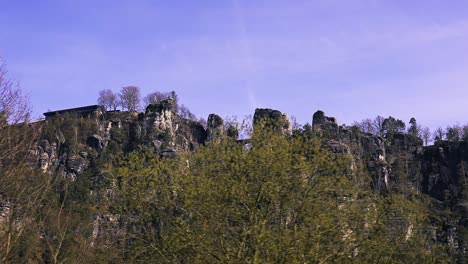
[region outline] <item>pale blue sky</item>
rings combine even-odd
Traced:
[[[16,0],[12,1],[2,0],[0,6],[0,55],[6,59],[11,76],[20,81],[23,88],[29,93],[38,117],[43,111],[94,104],[99,90],[109,88],[117,91],[124,85],[138,85],[143,92],[176,90],[184,103],[198,116],[205,117],[214,111],[222,116],[252,114],[256,107],[274,108],[295,116],[301,123],[310,122],[313,113],[319,109],[349,125],[354,120],[379,115],[392,115],[408,121],[412,115],[421,123],[433,127],[456,123],[465,124],[468,120],[468,1],[352,0],[284,1],[228,0],[197,1],[183,0]]]

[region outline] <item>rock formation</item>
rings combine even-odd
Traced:
[[[210,114],[208,118],[207,125],[207,137],[208,141],[214,141],[219,140],[223,138],[225,134],[224,121],[222,118],[215,114]]]
[[[330,150],[335,155],[347,155],[352,158],[354,166],[363,164],[372,178],[374,188],[383,193],[391,191],[399,182],[416,192],[428,194],[433,200],[435,211],[450,211],[439,218],[443,225],[441,231],[434,235],[434,243],[444,243],[450,246],[454,254],[466,254],[467,247],[466,238],[468,219],[467,181],[468,173],[468,142],[457,143],[440,141],[433,146],[423,147],[422,140],[409,134],[397,133],[388,138],[362,132],[356,127],[339,126],[335,118],[326,116],[323,111],[317,111],[313,116],[311,131],[321,139],[324,147]],[[64,177],[73,180],[83,173],[105,149],[124,151],[151,149],[164,157],[173,157],[182,151],[194,151],[207,142],[220,140],[226,137],[237,139],[239,135],[236,127],[230,125],[226,130],[223,119],[213,113],[208,117],[207,130],[198,122],[185,119],[173,112],[173,101],[169,99],[148,106],[145,112],[138,115],[116,112],[109,112],[99,117],[93,116],[91,121],[98,124],[95,131],[91,131],[85,142],[79,146],[80,151],[73,150],[61,130],[55,131],[55,137],[44,139],[39,142],[35,151],[40,168],[44,171],[57,172]],[[277,110],[267,109],[256,109],[253,121],[254,129],[268,127],[287,136],[291,136],[290,123],[286,115]],[[96,231],[102,221],[112,226],[117,223],[114,216],[96,215]],[[6,210],[4,205],[0,215]],[[104,175],[101,180],[105,181]]]
[[[466,236],[468,229],[468,142],[456,142],[438,141],[434,146],[424,147],[421,139],[410,134],[398,133],[393,134],[391,138],[383,138],[376,135],[364,133],[353,127],[338,126],[335,118],[325,116],[324,112],[318,110],[313,117],[313,130],[323,141],[323,145],[336,155],[343,155],[350,154],[355,163],[364,163],[373,180],[374,188],[384,192],[393,188],[399,183],[419,193],[425,193],[433,199],[432,209],[439,218],[443,227],[435,236],[434,241],[449,245],[454,255],[463,255],[467,253],[468,246]],[[450,213],[439,213],[445,210]]]
[[[315,134],[322,138],[325,147],[329,149],[336,155],[350,154],[355,164],[361,163],[365,165],[373,180],[374,188],[383,191],[388,187],[389,168],[387,163],[386,148],[384,139],[378,136],[361,132],[359,129],[342,126],[338,126],[336,118],[325,116],[324,111],[317,111],[313,116],[313,122],[312,127]]]
[[[290,134],[290,123],[289,119],[286,114],[284,114],[277,110],[267,109],[256,109],[254,115],[253,122],[254,128],[260,126],[264,126],[284,134]]]

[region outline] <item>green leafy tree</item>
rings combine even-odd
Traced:
[[[176,159],[162,159],[150,153],[133,153],[122,157],[110,170],[118,182],[117,200],[111,211],[127,220],[127,232],[118,240],[122,248],[121,256],[127,261],[181,263],[301,263],[305,262],[322,263],[416,263],[436,263],[441,260],[429,251],[425,231],[427,220],[426,206],[419,196],[410,197],[397,192],[382,196],[371,189],[371,183],[362,166],[353,167],[350,157],[333,155],[321,147],[322,143],[311,133],[298,134],[290,138],[264,127],[254,129],[249,142],[250,148],[231,140],[213,142],[193,153],[180,154]]]
[[[395,133],[404,131],[406,126],[404,122],[403,121],[399,119],[395,119],[395,118],[390,116],[383,121],[382,125],[382,129],[384,134],[387,138],[392,138]]]
[[[455,126],[448,126],[446,130],[446,138],[448,141],[457,142],[461,140],[463,136],[463,131],[461,127],[457,125],[453,125]]]
[[[415,118],[411,118],[409,123],[410,125],[410,127],[408,129],[408,133],[413,136],[415,137],[419,137],[420,135],[421,128],[419,127]]]

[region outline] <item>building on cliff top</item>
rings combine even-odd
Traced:
[[[89,105],[91,106],[86,106],[82,107],[67,109],[55,111],[52,111],[44,113],[46,120],[54,117],[68,114],[71,115],[76,115],[81,117],[85,117],[92,118],[97,117],[106,112],[104,107],[99,105]]]

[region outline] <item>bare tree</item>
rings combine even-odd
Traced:
[[[7,71],[5,66],[0,57],[0,166],[2,160],[15,157],[15,153],[19,152],[30,146],[32,143],[30,138],[21,139],[20,128],[27,127],[28,122],[30,121],[31,111],[29,100],[22,92],[18,84],[7,77]],[[30,132],[26,128],[24,132]]]
[[[143,100],[146,106],[151,105],[149,104],[159,103],[164,100],[168,100],[168,99],[172,100],[172,104],[171,111],[174,113],[185,114],[180,111],[179,106],[179,101],[178,96],[175,91],[167,92],[160,92],[156,91],[145,96]],[[183,110],[186,112],[187,108]]]
[[[374,132],[373,122],[370,118],[366,118],[359,122],[354,122],[354,124],[353,125],[359,128],[359,130],[365,133],[369,133],[374,134],[375,130]]]
[[[28,99],[22,92],[17,82],[15,82],[7,78],[7,72],[6,67],[0,57],[0,127],[7,125],[15,125],[22,122],[28,122],[31,116],[31,110]]]
[[[122,88],[120,94],[119,93],[120,102],[121,106],[125,109],[126,109],[130,112],[134,112],[139,110],[141,94],[139,88],[135,86],[127,86]]]
[[[384,130],[383,126],[385,119],[385,118],[381,116],[378,116],[373,119],[367,118],[362,120],[358,122],[354,122],[354,124],[353,125],[357,127],[363,132],[381,136],[385,135],[384,134]]]
[[[297,120],[298,119],[294,116],[291,116],[290,118],[290,122],[292,131],[299,130],[300,130],[302,126],[301,125]]]
[[[383,124],[385,120],[385,118],[379,115],[373,120],[373,129],[374,133],[380,136],[384,136],[384,131]]]
[[[144,97],[146,98],[142,99],[144,100],[145,105],[148,105],[161,102],[162,101],[170,98],[170,93],[165,93],[156,91],[156,92],[151,93]]]
[[[419,130],[420,136],[423,139],[425,147],[426,145],[427,147],[430,139],[431,139],[431,135],[432,135],[429,128],[428,127],[424,127]]]
[[[434,141],[443,140],[444,138],[445,132],[443,128],[439,127],[434,131],[433,135],[434,139]]]
[[[13,249],[21,242],[30,226],[28,220],[33,219],[34,211],[38,208],[48,182],[42,178],[40,173],[36,173],[29,162],[32,161],[34,145],[37,141],[40,129],[40,124],[30,124],[31,110],[28,98],[24,96],[18,84],[12,80],[8,78],[5,63],[0,59],[0,214],[0,262],[5,263],[11,262]]]
[[[185,105],[181,105],[179,109],[179,115],[184,118],[188,120],[196,121],[196,117]]]
[[[101,90],[99,93],[98,104],[99,104],[105,107],[107,111],[112,111],[110,110],[116,111],[117,107],[119,106],[119,102],[117,94],[115,94],[112,90],[108,89],[104,89],[106,90]]]

